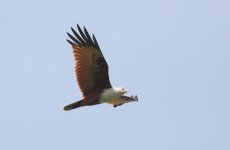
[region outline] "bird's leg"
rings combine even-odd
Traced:
[[[132,95],[131,94],[131,99],[134,101],[138,101],[138,99],[137,94],[135,97]]]
[[[138,100],[138,96],[136,94],[135,99],[137,102]]]

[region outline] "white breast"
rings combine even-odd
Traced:
[[[114,88],[108,88],[110,89],[105,89],[102,93],[100,99],[99,98],[100,103],[104,103],[110,101],[111,101],[118,98],[123,95],[123,94],[116,89]]]

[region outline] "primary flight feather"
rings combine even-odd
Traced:
[[[133,97],[134,96],[123,96],[128,91],[124,88],[116,88],[112,87],[109,78],[108,70],[108,66],[96,39],[94,35],[91,37],[85,27],[83,27],[83,31],[78,24],[77,26],[78,32],[71,28],[73,35],[67,33],[67,34],[71,40],[67,39],[68,42],[72,45],[76,66],[75,68],[78,84],[83,94],[82,100],[75,102],[64,107],[64,110],[71,110],[83,106],[87,106],[99,104],[103,103],[107,103],[111,104],[115,107],[123,104],[129,102],[138,100],[137,96]]]

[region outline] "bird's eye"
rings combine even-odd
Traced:
[[[122,91],[124,91],[124,88],[122,88]]]

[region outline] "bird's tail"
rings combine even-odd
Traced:
[[[64,110],[67,111],[80,107],[85,106],[84,101],[82,100],[75,102],[64,107]]]

